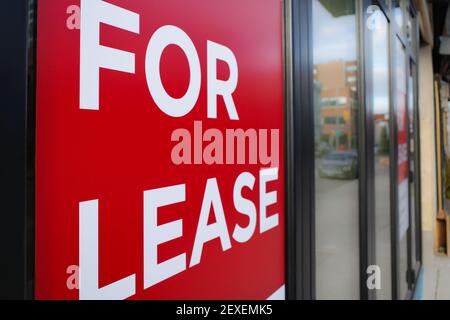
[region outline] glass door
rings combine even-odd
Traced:
[[[396,298],[400,299],[411,298],[415,287],[415,282],[420,268],[421,254],[421,241],[420,232],[421,228],[420,209],[420,179],[418,107],[417,100],[417,67],[416,63],[417,49],[417,21],[409,1],[400,1],[404,19],[402,26],[395,25],[393,35],[394,88],[393,93],[395,100],[397,164],[396,174],[397,184],[397,207],[395,220],[396,226],[395,232],[397,237],[395,251],[397,285],[396,290]]]
[[[367,75],[368,79],[367,83],[369,87],[366,91],[369,97],[368,104],[372,121],[368,136],[373,135],[372,145],[373,149],[369,154],[372,159],[368,159],[373,168],[374,185],[373,189],[374,205],[375,264],[380,269],[380,285],[376,292],[376,299],[387,300],[392,298],[392,273],[391,244],[391,194],[394,190],[391,180],[391,171],[392,163],[391,158],[393,146],[391,135],[392,118],[390,115],[392,108],[390,93],[389,35],[389,22],[379,3],[375,1],[367,10],[370,15],[367,25],[369,41],[367,42],[368,48],[367,58],[368,62]]]

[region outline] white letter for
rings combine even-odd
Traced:
[[[232,95],[236,89],[238,82],[238,67],[236,57],[230,49],[226,47],[208,40],[207,45],[207,73],[208,97],[207,101],[208,107],[208,118],[217,119],[217,96],[223,96],[224,102],[231,120],[239,120],[239,118]],[[221,60],[228,64],[230,73],[229,79],[225,81],[217,79],[217,60]]]
[[[99,110],[99,69],[103,68],[135,74],[135,54],[124,51],[103,46],[100,45],[100,22],[138,34],[139,32],[139,15],[135,13],[100,0],[81,0],[81,21],[80,44],[80,109],[93,110]]]
[[[279,214],[277,213],[267,218],[267,207],[277,202],[277,192],[275,191],[267,193],[266,188],[267,183],[278,179],[278,168],[272,168],[268,169],[262,170],[260,172],[260,233],[263,233],[278,226],[279,222]]]
[[[190,263],[190,268],[200,263],[203,247],[205,243],[219,237],[220,239],[223,251],[225,251],[231,248],[231,242],[229,236],[220,194],[217,181],[214,177],[214,179],[208,179],[202,204],[195,240]],[[208,225],[208,220],[211,206],[215,214],[216,222],[212,224]]]
[[[161,207],[185,201],[185,185],[179,185],[170,187],[146,191],[144,193],[144,290],[175,275],[182,272],[186,269],[186,254],[184,253],[158,264],[158,258],[157,249],[158,245],[183,236],[182,224],[182,220],[179,220],[161,225],[157,226],[158,214],[158,208]]]
[[[148,86],[150,93],[158,107],[166,114],[173,117],[182,117],[188,114],[194,107],[197,101],[200,92],[201,82],[201,71],[199,58],[195,46],[187,34],[182,30],[175,26],[167,25],[160,28],[154,33],[149,42],[146,53],[145,64],[146,77]],[[162,83],[160,72],[160,64],[162,53],[168,45],[175,45],[181,48],[185,54],[189,63],[190,73],[190,78],[188,90],[182,98],[177,99],[168,95]]]
[[[80,300],[122,300],[135,295],[135,274],[129,276],[104,287],[99,289],[99,284],[98,237],[98,200],[79,202],[79,273],[79,296]]]
[[[233,195],[234,203],[237,211],[246,215],[249,217],[249,224],[245,229],[236,224],[233,234],[233,238],[240,243],[244,243],[248,241],[253,235],[256,228],[257,217],[256,208],[253,202],[247,199],[243,198],[241,193],[243,188],[247,187],[252,190],[254,186],[255,182],[255,178],[251,173],[245,172],[238,177],[234,186]]]

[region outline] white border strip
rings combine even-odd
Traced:
[[[285,300],[285,285],[283,285],[271,295],[266,299],[268,300]]]

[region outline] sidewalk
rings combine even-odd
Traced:
[[[450,300],[450,258],[435,256],[433,248],[433,236],[432,232],[423,232],[423,249],[424,271],[424,276],[423,299],[426,300]]]

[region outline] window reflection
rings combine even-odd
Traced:
[[[371,68],[370,73],[372,76],[372,101],[374,120],[374,148],[375,214],[376,264],[381,268],[381,289],[376,292],[378,299],[391,299],[391,239],[390,234],[391,230],[390,199],[390,153],[391,149],[390,132],[390,119],[389,74],[389,40],[388,21],[384,14],[379,10],[373,14],[375,21],[373,29],[370,31],[371,41]]]
[[[316,167],[316,269],[317,299],[359,299],[359,240],[358,171],[358,86],[357,33],[355,11],[355,1],[313,0],[313,22],[315,98],[315,145]]]
[[[403,10],[402,6],[404,1],[402,0],[392,0],[392,9],[394,16],[394,18],[396,22],[400,29],[401,30],[403,29],[404,23],[404,19]]]

